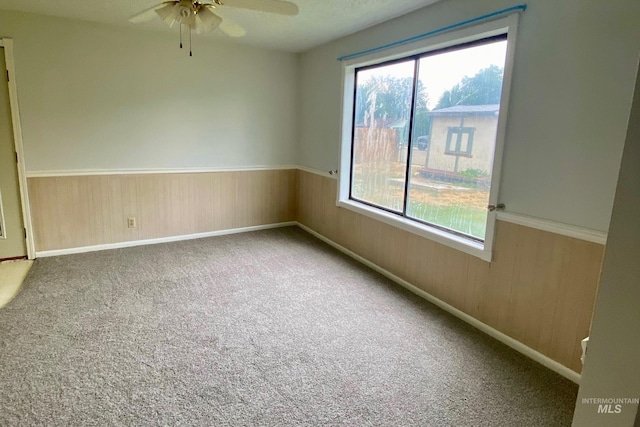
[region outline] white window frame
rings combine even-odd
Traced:
[[[342,91],[343,95],[340,160],[340,172],[338,180],[337,206],[347,209],[464,252],[490,262],[492,258],[492,250],[495,231],[496,211],[488,211],[484,243],[480,242],[385,211],[354,200],[350,199],[352,129],[353,123],[355,73],[357,68],[379,64],[389,61],[437,50],[503,34],[507,34],[507,45],[499,117],[497,127],[496,142],[490,187],[489,205],[499,205],[498,198],[509,101],[519,15],[516,13],[502,18],[423,39],[344,61],[343,66]]]

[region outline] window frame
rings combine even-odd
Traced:
[[[454,156],[472,158],[473,143],[474,135],[476,128],[463,126],[453,127],[448,127],[448,128],[444,154]],[[465,151],[460,150],[462,143],[464,134],[467,134],[467,146]],[[456,135],[455,144],[455,149],[452,149],[453,137],[454,133]]]
[[[492,258],[492,251],[495,231],[496,211],[488,211],[485,238],[483,242],[462,236],[433,225],[429,225],[414,219],[403,217],[379,207],[351,199],[351,188],[353,137],[355,98],[355,70],[408,59],[431,52],[455,47],[488,38],[505,34],[507,38],[507,45],[496,139],[488,205],[499,205],[498,198],[506,129],[508,118],[508,108],[515,52],[516,38],[519,14],[515,13],[505,17],[423,39],[344,61],[342,65],[342,107],[340,161],[340,173],[338,177],[337,206],[347,209],[464,252],[490,262]]]

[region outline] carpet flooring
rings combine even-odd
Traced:
[[[0,426],[81,425],[284,426],[290,425],[411,426],[570,426],[577,386],[430,304],[295,227],[250,233],[36,260],[19,294],[0,313]]]

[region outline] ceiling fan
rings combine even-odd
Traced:
[[[238,24],[227,18],[220,17],[220,10],[227,8],[237,8],[283,15],[293,16],[298,14],[298,6],[292,2],[281,0],[169,0],[160,3],[130,18],[130,23],[141,23],[151,20],[158,15],[169,27],[173,27],[176,23],[180,25],[180,48],[182,48],[182,27],[187,25],[190,39],[192,30],[199,34],[219,29],[233,37],[240,37],[245,35],[246,31]],[[190,57],[192,53],[190,48]]]

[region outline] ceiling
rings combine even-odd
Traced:
[[[293,17],[280,16],[259,12],[244,10],[218,8],[223,10],[219,15],[230,18],[248,30],[246,36],[234,40],[241,43],[292,52],[301,52],[324,43],[407,13],[433,3],[439,0],[291,0],[299,6],[300,14]],[[163,0],[0,0],[0,9],[28,12],[87,21],[116,25],[134,27],[128,20],[131,16]],[[178,32],[177,28],[170,29],[158,19],[151,22],[134,25],[141,29]],[[221,39],[230,38],[218,30],[206,36]]]

